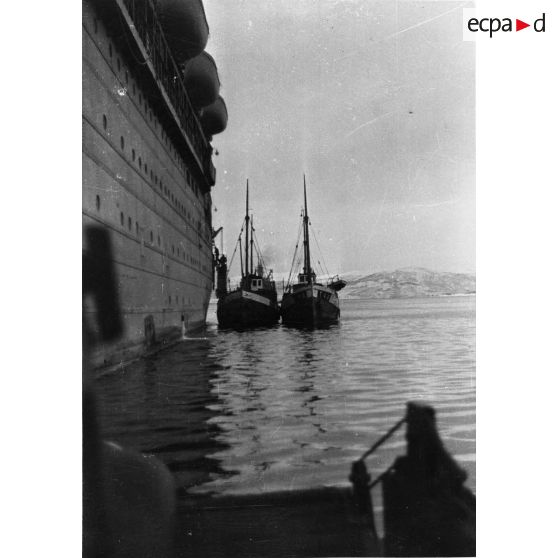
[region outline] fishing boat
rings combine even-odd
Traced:
[[[247,180],[246,191],[246,212],[243,226],[240,232],[236,248],[240,248],[241,278],[240,284],[232,290],[227,287],[228,270],[225,257],[221,256],[218,261],[217,268],[217,286],[216,293],[218,298],[217,309],[217,318],[220,327],[229,328],[249,328],[274,325],[279,321],[279,313],[277,293],[272,270],[267,271],[264,261],[255,239],[253,219],[249,214],[249,185]],[[244,261],[242,261],[243,253],[242,238],[244,232]],[[254,266],[254,251],[258,260]]]
[[[303,267],[302,272],[298,274],[298,282],[294,283],[290,281],[291,273],[285,288],[281,304],[281,312],[282,322],[287,325],[316,327],[325,326],[338,322],[340,314],[338,291],[345,287],[346,282],[337,276],[327,280],[325,284],[317,280],[315,272],[311,264],[311,260],[309,236],[309,221],[307,205],[306,183],[304,178],[304,208],[302,216],[303,246]],[[296,251],[292,262],[296,261]]]

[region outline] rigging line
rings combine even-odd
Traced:
[[[316,271],[317,267],[318,266],[314,265],[317,261],[317,263],[321,271],[321,275],[324,275],[324,271],[322,266],[321,265],[320,260],[315,260],[313,255],[312,257],[311,255],[311,266],[314,272]]]
[[[316,236],[312,227],[312,234],[313,234],[316,246],[317,246],[321,256],[322,261],[324,265],[326,274],[329,276],[329,272],[325,263],[325,260]]]
[[[254,237],[256,248],[256,252],[258,257],[259,263],[261,263],[264,272],[267,272],[267,267],[264,260],[257,236],[254,233]]]
[[[298,252],[302,227],[302,222],[300,222],[299,227],[297,238],[297,240],[290,269],[287,283],[287,287],[290,283],[290,282],[292,274],[295,264],[295,260]],[[297,266],[298,267],[299,266],[299,262],[298,261]]]
[[[320,260],[316,260],[312,259],[313,263],[317,261],[317,266],[314,266],[314,269],[318,269],[319,268],[320,273],[320,277],[326,275],[325,270],[324,270]]]
[[[235,247],[230,262],[228,263],[227,274],[226,276],[227,278],[228,279],[232,265],[237,249],[239,245],[239,240],[238,238],[236,244],[235,242]]]
[[[242,235],[244,225],[244,221],[241,226],[239,237],[236,242],[234,250],[231,259],[228,263],[227,275],[226,276],[228,279],[230,272],[232,268],[232,263],[233,263],[236,252],[239,245],[240,238]]]
[[[252,238],[254,239],[256,251],[256,255],[258,256],[258,261],[261,262],[262,267],[264,272],[267,272],[267,267],[264,260],[262,251],[256,234],[256,230],[251,223]]]
[[[234,260],[234,256],[235,257],[238,244],[237,242],[235,245],[235,250],[234,248],[233,254],[230,261],[228,263],[226,277],[228,280],[230,273],[230,269],[232,268],[232,264]]]
[[[300,254],[296,262],[296,268],[300,269],[302,265],[303,256],[301,255]]]

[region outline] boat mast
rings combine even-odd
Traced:
[[[304,252],[304,263],[303,272],[306,276],[307,282],[311,282],[311,275],[312,273],[310,261],[309,233],[308,226],[309,221],[307,207],[307,201],[306,188],[305,175],[303,175],[304,179],[304,211],[303,224],[304,238],[303,242]]]
[[[246,191],[246,203],[245,226],[245,277],[248,277],[249,273],[249,230],[250,226],[249,209],[249,186],[247,178]]]
[[[253,222],[253,215],[251,216],[250,225],[251,234],[250,243],[250,270],[252,275],[254,273],[253,260],[253,248],[254,242],[253,235],[254,231]]]
[[[244,277],[244,266],[243,262],[242,245],[242,230],[241,232],[238,239],[239,247],[240,262],[241,272],[241,276]]]

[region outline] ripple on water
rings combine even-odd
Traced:
[[[304,331],[280,327],[249,332],[219,331],[213,322],[199,339],[193,339],[115,373],[102,375],[96,382],[103,435],[131,447],[154,453],[169,464],[178,484],[194,490],[237,493],[304,488],[311,486],[346,484],[351,461],[357,458],[404,415],[407,400],[427,401],[436,408],[439,429],[446,445],[469,474],[469,487],[475,488],[475,364],[474,297],[446,298],[437,299],[342,301],[342,323],[326,330]],[[379,474],[406,450],[403,428],[367,462],[373,475]]]

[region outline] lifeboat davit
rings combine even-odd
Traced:
[[[216,65],[214,59],[206,52],[204,52],[187,62],[184,67],[184,84],[188,93],[191,103],[195,109],[200,109],[208,106],[218,100],[220,84]]]
[[[194,57],[203,52],[208,40],[209,30],[203,5],[202,0],[157,0],[157,13],[167,42],[177,63],[181,63]]]
[[[228,112],[223,98],[219,96],[215,102],[208,106],[202,109],[200,120],[204,133],[209,137],[222,132],[226,129],[228,118]]]

